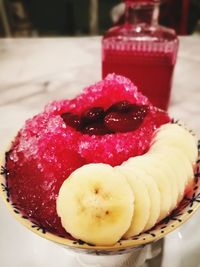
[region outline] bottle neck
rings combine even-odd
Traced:
[[[131,24],[137,25],[138,24],[147,24],[153,26],[154,26],[158,25],[159,9],[159,3],[152,3],[142,4],[136,1],[135,3],[127,1],[126,4],[126,14],[125,12],[126,23]]]

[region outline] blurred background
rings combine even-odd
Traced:
[[[104,33],[111,25],[120,23],[123,20],[124,6],[121,1],[117,0],[0,0],[0,37],[30,37],[71,36],[99,35]],[[160,21],[161,24],[175,29],[179,35],[188,35],[196,32],[200,33],[200,0],[162,0],[161,4]]]

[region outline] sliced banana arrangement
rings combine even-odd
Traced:
[[[57,212],[66,231],[76,238],[92,244],[103,246],[113,245],[122,238],[129,238],[150,229],[157,223],[168,215],[179,203],[183,198],[185,192],[191,184],[193,180],[193,165],[197,158],[197,146],[196,141],[193,135],[182,127],[176,124],[172,124],[168,123],[160,127],[156,132],[148,152],[144,155],[130,158],[125,162],[119,166],[113,167],[109,165],[101,163],[84,165],[76,170],[66,179],[61,187],[57,200]]]

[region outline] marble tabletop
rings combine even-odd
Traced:
[[[100,37],[78,37],[76,38],[55,38],[33,39],[0,39],[0,142],[0,148],[3,149],[10,139],[23,124],[24,120],[32,116],[42,110],[43,106],[49,101],[57,99],[73,97],[85,86],[101,79],[101,52]],[[55,246],[47,241],[39,238],[25,229],[9,215],[1,200],[0,201],[0,257],[4,267],[12,267],[15,262],[15,267],[20,267],[31,266],[35,267],[50,266],[55,266],[57,257],[60,257],[60,266],[73,266],[73,259],[69,258],[66,254]],[[171,101],[169,111],[172,116],[182,119],[188,126],[200,134],[200,85],[199,81],[200,73],[200,35],[195,35],[187,37],[180,37],[180,48],[174,78]],[[179,238],[187,241],[181,244],[179,250],[181,267],[196,267],[200,265],[200,258],[199,254],[200,244],[200,232],[197,221],[200,220],[200,212],[197,212],[193,219],[180,229],[182,230],[178,232]],[[167,240],[168,247],[172,254],[176,257],[177,247],[173,241],[175,237],[172,233]],[[164,267],[172,266],[169,261],[165,260]],[[52,261],[46,262],[49,254]],[[39,245],[40,250],[36,250]],[[168,254],[166,250],[166,260]],[[11,259],[12,254],[15,258]],[[23,256],[27,254],[27,258]]]

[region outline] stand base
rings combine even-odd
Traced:
[[[125,254],[119,255],[114,255],[98,256],[94,255],[82,254],[75,255],[77,263],[77,267],[131,267],[147,267],[149,266],[148,261],[150,264],[150,259],[154,258],[160,254],[162,250],[163,240],[162,241],[155,242],[157,243],[147,245],[142,248],[137,248],[131,252]]]

